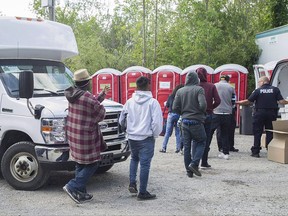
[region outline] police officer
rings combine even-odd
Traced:
[[[264,125],[266,130],[269,129],[273,129],[272,121],[275,121],[277,118],[278,108],[278,104],[288,104],[288,101],[284,100],[279,89],[279,88],[269,85],[269,78],[265,76],[259,77],[258,86],[260,87],[253,91],[253,92],[248,98],[248,99],[236,102],[238,104],[243,105],[247,105],[251,104],[255,101],[255,112],[253,116],[253,126],[254,144],[251,149],[252,153],[251,156],[258,158],[261,156],[259,154],[260,150],[261,138],[263,131]],[[266,145],[268,145],[273,138],[273,133],[270,131],[266,131]]]

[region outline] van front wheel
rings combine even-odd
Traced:
[[[49,176],[49,172],[45,172],[42,168],[39,162],[36,157],[33,143],[24,141],[23,142],[19,142],[13,145],[7,149],[3,156],[1,163],[1,169],[3,176],[8,183],[10,185],[14,188],[18,190],[35,190],[39,188],[44,185],[47,180]]]

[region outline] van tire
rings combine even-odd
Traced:
[[[18,190],[35,190],[43,186],[46,182],[49,176],[49,172],[43,169],[40,164],[37,158],[35,153],[34,144],[30,142],[25,141],[21,141],[9,147],[4,154],[1,163],[1,169],[3,176],[8,183],[10,185],[14,188]]]

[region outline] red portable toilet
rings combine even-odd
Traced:
[[[102,91],[104,87],[108,85],[110,88],[110,90],[106,96],[106,99],[109,99],[118,102],[120,102],[120,94],[119,96],[120,88],[120,78],[121,72],[115,69],[109,68],[105,68],[100,70],[99,70],[92,75],[92,93],[94,94],[98,94]]]
[[[230,78],[230,84],[235,88],[236,96],[236,100],[242,100],[246,99],[247,95],[247,84],[248,70],[244,67],[240,65],[236,64],[226,64],[219,67],[214,70],[213,77],[214,83],[219,82],[221,74],[222,75],[228,75]],[[236,122],[237,126],[239,126],[240,118],[240,109],[237,109],[236,118]]]
[[[209,66],[201,64],[196,64],[198,65],[193,65],[186,68],[182,71],[181,76],[181,83],[184,84],[185,84],[185,81],[187,73],[192,72],[190,71],[195,71],[196,73],[196,69],[197,69],[201,67],[204,67],[207,71],[207,81],[212,83],[213,81],[213,77],[212,77],[214,69]]]
[[[154,98],[156,98],[160,104],[163,113],[165,107],[164,102],[167,101],[168,97],[172,92],[175,87],[180,84],[181,80],[181,75],[182,69],[179,68],[175,66],[169,65],[163,65],[153,70],[151,77],[152,83],[151,90]],[[163,116],[166,120],[167,116],[168,110],[166,108]]]
[[[145,76],[149,78],[150,80],[151,76],[151,72],[153,72],[149,69],[141,66],[131,66],[123,71],[121,74],[120,79],[120,85],[121,97],[120,95],[121,103],[124,104],[130,98],[134,92],[136,88],[136,82],[137,78],[141,76]]]

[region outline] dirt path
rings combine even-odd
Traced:
[[[267,160],[267,151],[262,150],[260,159],[250,157],[250,148],[253,140],[253,136],[240,135],[237,130],[235,138],[236,146],[241,152],[231,154],[230,160],[218,159],[215,138],[213,139],[209,162],[213,167],[202,171],[202,177],[196,177],[190,178],[186,177],[183,162],[183,155],[174,153],[175,147],[175,138],[171,137],[168,147],[168,151],[164,154],[159,152],[163,140],[163,136],[157,140],[154,158],[152,164],[148,189],[152,192],[157,194],[158,199],[147,201],[137,201],[136,197],[130,195],[127,189],[129,160],[114,166],[111,170],[104,174],[96,176],[89,182],[88,191],[94,195],[94,201],[80,205],[75,204],[62,190],[63,185],[74,175],[70,172],[53,173],[47,186],[37,191],[17,191],[11,188],[4,180],[0,179],[1,194],[0,199],[1,215],[27,215],[31,216],[46,215],[146,215],[194,215],[198,216],[205,215],[272,215],[287,215],[288,207],[287,178],[288,180],[287,164],[281,164],[273,162]]]

